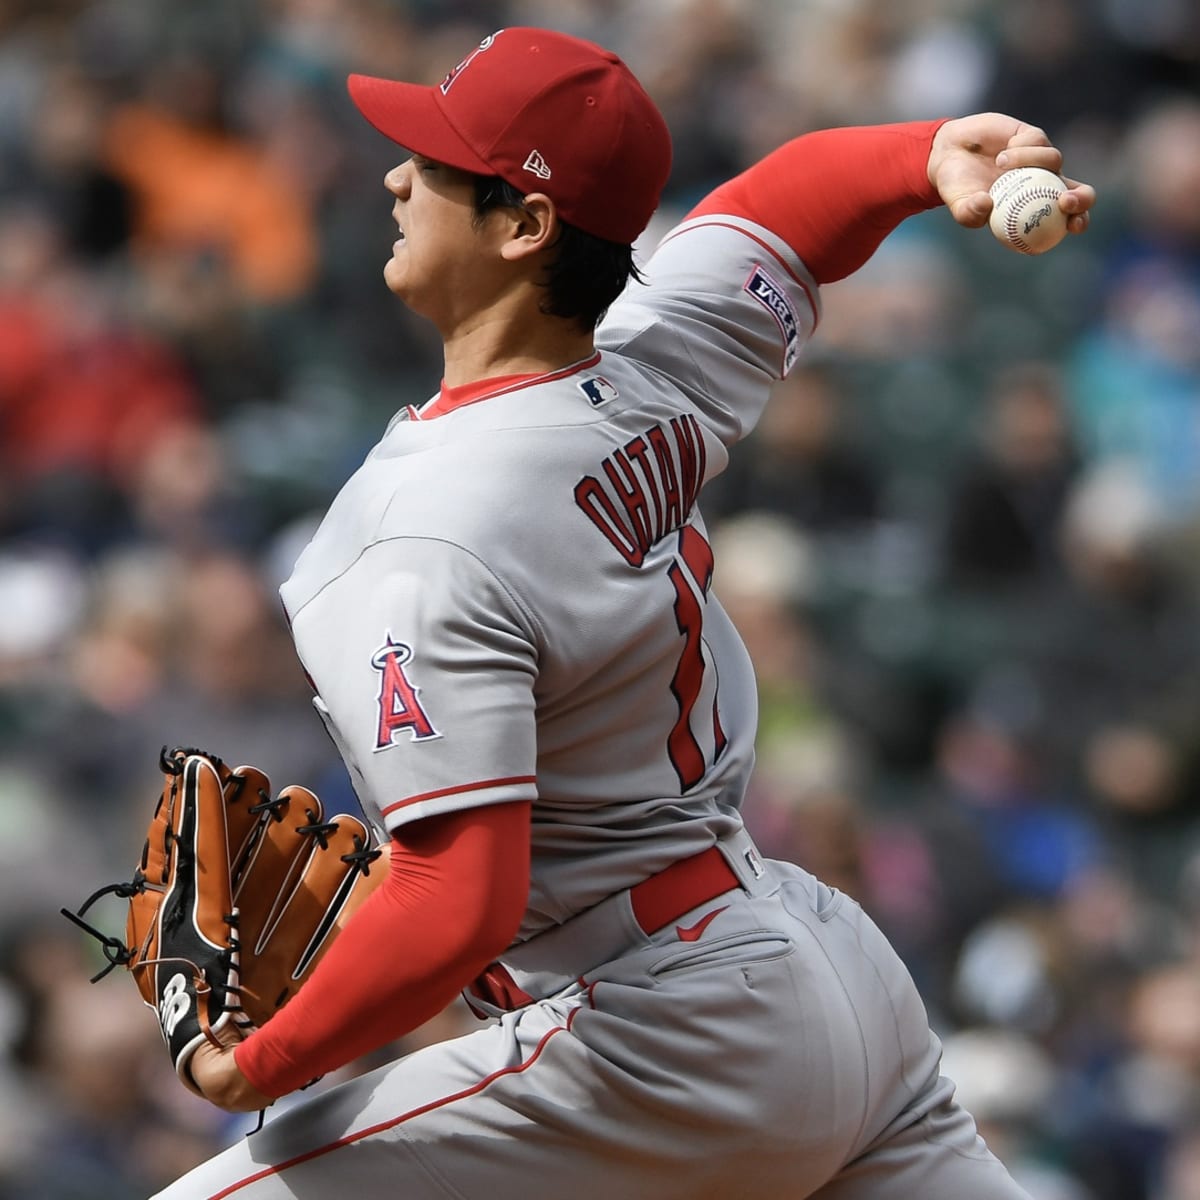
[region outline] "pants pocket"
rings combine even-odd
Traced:
[[[794,941],[777,930],[764,929],[752,931],[743,931],[720,938],[706,938],[704,944],[680,949],[673,949],[648,967],[648,974],[652,977],[777,959],[794,952]]]

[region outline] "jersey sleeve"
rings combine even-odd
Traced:
[[[391,831],[411,821],[435,814],[535,797],[536,751],[534,692],[537,656],[531,621],[520,604],[478,557],[454,543],[433,538],[397,537],[371,544],[346,570],[326,585],[292,619],[296,642],[317,694],[315,704],[346,764],[366,814]]]
[[[710,194],[662,244],[647,265],[647,286],[630,285],[600,330],[599,345],[622,352],[662,372],[691,395],[701,418],[727,446],[745,435],[760,415],[772,383],[788,373],[819,320],[818,283],[835,281],[859,268],[901,220],[941,202],[926,172],[931,145],[940,120],[820,131],[794,138]]]
[[[768,399],[771,385],[788,374],[819,320],[819,295],[815,280],[788,245],[764,227],[742,217],[705,214],[682,224],[666,236],[645,267],[645,284],[632,283],[614,305],[597,332],[598,347],[623,354],[666,376],[689,397],[702,423],[728,447],[751,431]]]

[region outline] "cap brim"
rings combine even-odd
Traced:
[[[495,175],[495,170],[466,143],[447,118],[437,100],[438,88],[355,74],[348,77],[348,92],[362,115],[381,133],[409,151],[459,169],[479,174]]]

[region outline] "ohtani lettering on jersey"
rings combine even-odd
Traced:
[[[690,413],[671,418],[667,425],[657,423],[602,460],[600,476],[585,475],[574,488],[575,503],[630,565],[640,567],[652,546],[687,522],[705,476],[706,456],[702,432],[696,419]]]
[[[441,737],[440,732],[435,729],[419,699],[419,689],[410,680],[405,668],[413,657],[413,650],[408,644],[394,641],[390,632],[385,635],[385,642],[371,657],[372,666],[380,672],[380,689],[378,699],[378,724],[375,750],[381,750],[392,746],[398,733],[407,730],[412,741],[420,741]]]

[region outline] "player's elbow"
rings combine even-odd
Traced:
[[[528,897],[530,868],[530,803],[522,801],[425,818],[394,834],[389,888],[401,903],[407,903],[424,928],[437,928],[438,953],[453,961],[481,968],[500,956],[514,940],[523,917]]]
[[[458,960],[477,963],[480,969],[500,957],[515,939],[525,912],[529,885],[527,876],[515,876],[505,870],[480,875],[457,889],[454,902],[455,918],[450,924],[459,943],[455,948]]]

